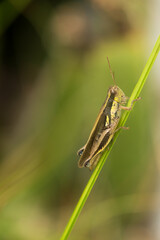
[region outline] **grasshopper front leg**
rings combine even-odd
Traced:
[[[131,102],[131,106],[129,107],[123,106],[121,105],[120,107],[121,109],[130,111],[132,109],[133,105],[133,103],[140,100],[142,98],[140,97],[136,99],[135,99]]]

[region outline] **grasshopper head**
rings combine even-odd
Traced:
[[[114,85],[114,86],[110,88],[110,93],[113,94],[114,94],[114,101],[115,101],[123,105],[124,104],[126,103],[127,99],[124,93],[118,86]]]

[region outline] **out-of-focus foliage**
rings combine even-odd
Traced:
[[[106,1],[102,0],[78,1],[23,1],[10,1],[1,1],[0,6],[2,18],[0,54],[0,71],[1,85],[0,94],[1,102],[0,131],[1,154],[0,167],[0,206],[1,210],[0,227],[0,239],[24,240],[49,239],[58,239],[91,173],[86,169],[78,169],[77,164],[78,159],[76,152],[86,141],[99,110],[106,96],[108,87],[113,84],[108,68],[106,59],[108,55],[118,85],[123,89],[127,96],[129,96],[144,66],[147,55],[148,41],[146,40],[145,23],[149,17],[146,3],[137,1]],[[158,173],[154,153],[155,146],[153,139],[153,108],[155,101],[151,87],[151,78],[150,78],[142,95],[142,99],[133,111],[127,123],[131,130],[122,132],[85,207],[69,239],[107,239],[139,239],[155,239],[150,230],[152,217],[158,206],[151,203],[158,197],[154,192]]]

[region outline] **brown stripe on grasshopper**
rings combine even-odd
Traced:
[[[116,122],[112,127],[105,130],[102,134],[96,147],[96,150],[92,153],[94,154],[91,154],[90,158],[86,160],[84,166],[89,168],[91,171],[97,163],[100,155],[102,151],[106,148],[112,139],[113,135],[114,132],[117,125]]]

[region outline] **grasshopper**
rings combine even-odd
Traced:
[[[77,153],[80,157],[78,164],[79,168],[85,167],[89,168],[91,170],[95,167],[98,162],[100,156],[104,149],[108,146],[114,135],[116,131],[117,131],[121,128],[127,129],[129,128],[123,127],[117,128],[120,118],[122,109],[127,110],[131,110],[132,108],[133,102],[140,100],[141,98],[134,99],[132,102],[130,107],[123,106],[127,103],[128,97],[126,97],[124,93],[116,84],[113,72],[112,72],[110,64],[108,57],[107,57],[109,68],[111,75],[112,78],[114,82],[114,86],[111,86],[108,90],[107,96],[104,103],[101,108],[94,125],[88,139],[86,143]]]

